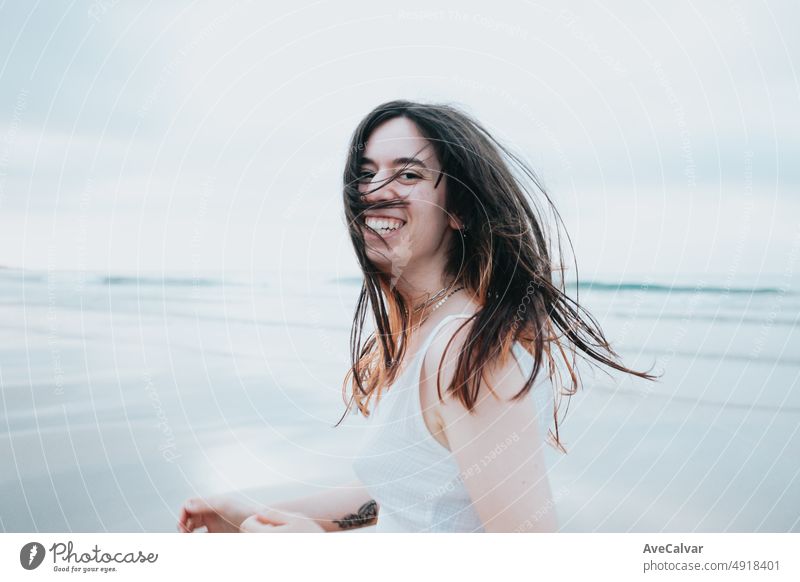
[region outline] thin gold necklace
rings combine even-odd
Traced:
[[[431,297],[419,304],[415,307],[413,312],[416,313],[434,302],[443,294],[447,291],[450,286],[448,285],[443,288],[436,293]],[[463,284],[462,286],[458,288],[459,290],[463,288]]]
[[[457,292],[465,288],[463,284],[447,293],[446,295],[437,301],[435,300],[443,293],[447,290],[447,287],[441,290],[430,299],[424,302],[413,310],[416,313],[431,304],[431,302],[436,301],[432,308],[419,323],[418,326],[420,326],[439,308],[446,303],[449,298]]]

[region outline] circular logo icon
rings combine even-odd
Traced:
[[[45,557],[45,549],[43,545],[37,542],[29,542],[23,546],[20,552],[20,562],[23,568],[27,570],[32,570],[38,567],[43,561]]]

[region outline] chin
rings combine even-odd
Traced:
[[[365,249],[367,257],[374,266],[388,276],[395,280],[401,276],[415,254],[409,233],[402,232],[384,237],[368,232],[365,237]]]
[[[367,249],[366,253],[367,257],[373,266],[384,272],[389,272],[391,268],[392,262],[389,257],[387,257],[385,252],[383,253],[379,253],[375,251]]]

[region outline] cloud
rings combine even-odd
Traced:
[[[798,14],[793,3],[643,6],[586,3],[563,8],[521,3],[498,13],[477,2],[413,2],[398,6],[357,3],[168,3],[144,5],[94,0],[47,10],[16,1],[0,8],[0,78],[5,89],[0,96],[0,220],[50,228],[82,216],[99,222],[123,219],[163,225],[177,248],[201,213],[247,230],[265,224],[300,233],[309,216],[329,218],[324,228],[338,229],[339,169],[350,133],[361,116],[378,102],[398,97],[448,101],[464,106],[533,164],[557,201],[605,192],[629,202],[664,192],[708,198],[750,182],[753,195],[767,202],[797,192],[800,121],[795,114],[798,90],[795,62],[799,40],[787,30]],[[34,247],[47,233],[32,230],[24,256],[45,258],[46,249]],[[215,186],[203,199],[200,194],[208,182]]]

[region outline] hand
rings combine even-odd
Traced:
[[[244,520],[241,524],[240,529],[242,533],[320,533],[325,531],[315,520],[303,514],[284,511],[273,509],[267,509],[258,512]]]
[[[264,506],[241,498],[240,494],[226,494],[207,498],[190,498],[181,508],[178,526],[178,531],[185,533],[190,533],[205,526],[207,533],[240,533],[239,526],[245,518],[253,514]]]

